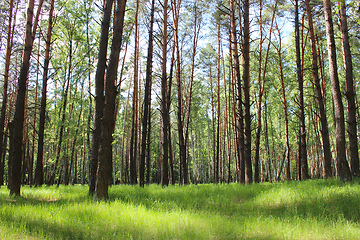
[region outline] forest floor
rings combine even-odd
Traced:
[[[360,181],[346,184],[334,179],[314,180],[299,182],[263,183],[246,186],[235,184],[207,184],[183,186],[171,186],[164,188],[157,185],[151,185],[144,187],[119,185],[111,187],[109,191],[109,202],[94,202],[88,195],[88,187],[79,185],[69,186],[31,188],[27,186],[22,187],[21,197],[9,197],[9,193],[4,185],[0,190],[0,239],[360,239]]]

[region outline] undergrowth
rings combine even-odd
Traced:
[[[5,186],[0,189],[0,239],[360,239],[360,188],[359,181],[346,184],[336,179],[296,182],[266,183],[248,185],[230,184],[210,184],[162,187],[157,185],[150,185],[144,187],[122,185],[111,187],[109,193],[110,199],[106,202],[94,202],[88,194],[87,185],[31,188],[27,186],[22,187],[21,197],[11,198]]]

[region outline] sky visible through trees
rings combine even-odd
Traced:
[[[108,0],[104,1],[82,0],[37,1],[8,0],[0,2],[0,46],[1,96],[2,108],[0,122],[0,184],[8,186],[11,194],[20,195],[20,185],[89,184],[89,193],[97,199],[107,199],[107,187],[113,184],[181,184],[278,181],[336,177],[347,181],[359,175],[358,138],[360,131],[359,124],[358,95],[360,71],[360,19],[360,4],[356,1],[227,0],[223,1],[193,0],[144,1],[140,0]]]

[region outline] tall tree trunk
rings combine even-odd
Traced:
[[[12,31],[13,6],[13,0],[10,0],[9,5],[9,16],[8,23],[7,42],[6,47],[5,66],[5,70],[3,86],[3,95],[0,116],[0,180],[0,188],[3,184],[4,167],[5,158],[3,158],[3,153],[7,152],[6,151],[6,146],[4,143],[4,135],[5,126],[6,112],[8,97],[8,84],[10,65],[10,60],[12,49],[13,36]]]
[[[139,26],[138,22],[139,0],[137,0],[136,4],[135,21],[135,35],[134,70],[133,100],[132,115],[132,126],[131,130],[130,151],[130,184],[137,184],[137,165],[138,153],[137,149],[138,141],[138,115],[139,109],[138,105],[139,99],[138,101],[139,92],[138,81],[139,83],[138,74],[139,71],[138,66],[139,58],[138,60],[139,50],[139,41],[138,26]]]
[[[11,150],[12,152],[10,162],[11,160],[11,172],[9,175],[9,183],[10,195],[20,195],[21,177],[21,167],[23,155],[23,149],[22,145],[23,135],[23,131],[25,104],[25,100],[27,85],[27,81],[30,64],[30,59],[37,27],[41,8],[44,0],[39,1],[37,12],[34,21],[34,26],[33,24],[33,20],[34,0],[29,0],[27,12],[26,31],[24,45],[20,75],[18,79],[18,86],[15,113],[13,121],[13,125],[14,125],[12,137],[10,140]]]
[[[310,0],[305,0],[305,4],[308,21],[310,37],[311,42],[312,60],[312,74],[317,94],[317,98],[319,106],[321,126],[321,132],[323,144],[324,160],[324,177],[327,178],[332,176],[332,169],[331,165],[332,159],[330,147],[329,133],[328,128],[328,124],[325,109],[323,96],[318,72],[318,60],[314,30],[312,16],[312,12],[310,4]]]
[[[126,0],[117,0],[117,6],[115,15],[114,30],[110,55],[109,62],[106,73],[105,84],[105,105],[102,123],[101,126],[101,144],[99,152],[99,162],[96,185],[94,199],[97,200],[104,200],[108,199],[108,187],[111,183],[112,159],[112,143],[113,139],[112,137],[114,130],[116,97],[117,93],[116,81],[119,59],[120,50],[121,50],[124,21],[125,14]]]
[[[299,151],[298,168],[297,166],[298,174],[298,180],[304,179],[305,180],[309,179],[308,169],[307,156],[306,132],[305,121],[304,99],[303,84],[303,78],[301,62],[300,44],[299,13],[298,0],[295,0],[295,37],[296,53],[297,75],[298,84],[299,98]]]
[[[186,155],[186,159],[184,169],[184,176],[185,184],[189,184],[189,152],[188,148],[189,142],[189,130],[190,118],[192,99],[193,85],[195,66],[195,60],[198,42],[199,36],[200,27],[201,23],[201,19],[198,19],[197,2],[197,0],[195,0],[194,3],[194,23],[193,44],[192,49],[191,66],[191,70],[189,84],[189,88],[188,95],[185,112],[185,135]]]
[[[185,174],[187,168],[186,163],[186,143],[184,135],[183,109],[183,88],[182,84],[181,65],[181,59],[179,41],[178,24],[180,8],[181,1],[176,0],[172,0],[172,10],[173,16],[174,32],[174,43],[176,51],[176,71],[177,93],[177,123],[179,142],[179,154],[180,170],[179,168],[180,176],[180,184],[184,185],[187,184],[187,177]]]
[[[265,88],[265,80],[268,60],[269,56],[273,26],[273,24],[277,7],[278,1],[275,2],[271,23],[270,28],[268,40],[269,40],[266,54],[264,66],[262,67],[262,42],[264,41],[263,37],[262,28],[262,2],[261,0],[260,15],[260,44],[259,57],[258,80],[259,86],[258,97],[258,101],[257,122],[258,128],[256,133],[255,148],[254,171],[254,181],[259,183],[260,179],[259,163],[260,155],[260,142],[262,126],[262,120],[261,122],[262,114],[262,100]],[[263,74],[261,75],[262,71],[263,67]]]
[[[336,47],[335,43],[333,25],[331,8],[331,4],[330,0],[323,0],[326,29],[327,42],[328,46],[329,64],[329,68],[331,83],[331,87],[333,99],[335,114],[335,120],[336,150],[336,161],[338,172],[339,177],[344,180],[351,180],[352,178],[349,166],[346,157],[345,125],[343,104],[340,89],[337,68]]]
[[[353,72],[352,57],[349,40],[347,20],[345,0],[340,1],[340,15],[339,15],[341,31],[343,52],[345,67],[346,87],[346,91],[345,95],[347,99],[348,111],[347,118],[348,132],[350,153],[351,171],[353,177],[359,177],[360,175],[359,163],[358,144],[357,128],[356,115],[356,108],[355,99],[356,97],[354,89],[354,79]]]
[[[154,20],[155,0],[152,0],[151,3],[150,24],[149,37],[149,41],[147,57],[146,74],[145,86],[144,107],[144,112],[142,122],[142,129],[141,148],[139,172],[139,185],[144,188],[145,180],[145,161],[147,148],[148,134],[149,120],[151,112],[150,106],[151,100],[151,89],[152,75],[153,53],[153,28]],[[146,171],[150,171],[149,167]]]
[[[92,135],[91,161],[90,165],[89,188],[89,194],[92,195],[95,193],[96,178],[98,169],[99,161],[99,154],[101,135],[101,121],[103,117],[104,109],[104,79],[105,75],[108,43],[109,31],[110,20],[112,11],[112,7],[114,0],[106,0],[103,11],[103,17],[101,27],[99,46],[98,59],[96,72],[95,79],[95,110],[94,129]]]
[[[215,183],[217,182],[216,175],[217,175],[216,173],[218,170],[216,164],[216,136],[215,123],[215,119],[214,100],[214,91],[212,75],[212,69],[210,64],[209,75],[210,73],[210,82],[211,100],[211,107],[212,125],[212,141],[213,165],[213,182]]]
[[[241,76],[239,58],[238,48],[237,31],[236,27],[235,8],[234,0],[230,0],[230,4],[231,32],[232,46],[231,50],[233,57],[234,62],[235,82],[237,90],[236,96],[237,106],[237,120],[236,127],[237,125],[236,133],[238,141],[237,147],[238,149],[239,182],[241,183],[245,183],[245,172],[244,149],[244,134],[243,109]]]
[[[221,52],[220,54],[221,47],[220,49],[221,42],[220,37],[221,39],[220,32],[220,24],[218,21],[217,26],[218,24],[217,36],[218,44],[217,73],[217,117],[216,138],[216,146],[215,150],[216,152],[216,156],[214,160],[214,183],[219,183],[220,165],[219,167],[220,159],[220,120],[221,122],[220,115],[220,83],[221,73],[220,64]]]
[[[46,42],[45,57],[44,64],[43,77],[42,88],[42,92],[39,121],[38,144],[38,148],[36,164],[35,173],[35,186],[40,186],[43,184],[44,178],[43,165],[44,143],[45,118],[46,109],[47,89],[48,73],[49,69],[50,55],[51,40],[53,24],[53,18],[54,4],[55,0],[52,0],[50,4],[50,9],[49,13],[48,26]]]
[[[167,26],[167,19],[168,1],[164,0],[163,5],[163,27],[162,32],[163,30],[162,37],[162,65],[161,70],[162,68],[161,87],[161,110],[163,127],[162,136],[163,155],[162,162],[162,185],[166,187],[169,183],[168,168],[168,155],[169,147],[168,143],[169,121],[169,112],[167,100],[168,96],[167,71],[166,73],[167,53],[167,39],[168,35]]]
[[[243,0],[243,12],[244,14],[243,19],[244,23],[243,30],[243,48],[242,46],[243,53],[242,58],[243,56],[243,67],[244,101],[244,108],[245,112],[244,117],[244,151],[245,173],[245,183],[248,184],[253,181],[252,167],[251,154],[251,123],[250,100],[250,16],[249,18],[250,13],[249,8],[250,10],[250,5],[249,0]]]

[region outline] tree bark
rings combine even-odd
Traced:
[[[245,172],[244,149],[244,133],[243,110],[242,91],[241,76],[239,60],[238,45],[237,34],[235,14],[235,9],[234,0],[230,0],[230,4],[231,32],[232,46],[231,50],[233,57],[234,62],[235,82],[237,90],[236,98],[237,104],[237,120],[236,127],[237,125],[236,133],[238,141],[237,147],[238,149],[238,155],[239,177],[239,183],[245,183]]]
[[[135,41],[134,64],[134,73],[133,96],[132,119],[131,137],[130,144],[130,184],[137,184],[137,165],[138,153],[137,149],[138,141],[138,104],[138,98],[139,94],[138,87],[138,58],[139,53],[138,30],[138,17],[139,5],[139,1],[136,2],[135,23]]]
[[[356,95],[354,89],[354,79],[353,72],[352,57],[349,40],[347,20],[345,0],[340,1],[340,15],[339,15],[341,31],[343,52],[345,67],[346,89],[345,95],[347,99],[347,104],[348,112],[347,117],[348,133],[350,153],[351,172],[353,177],[359,177],[360,175],[359,163],[358,144],[357,128],[356,115],[356,106],[355,101]]]
[[[335,43],[333,25],[331,8],[331,4],[330,0],[323,0],[326,29],[327,42],[328,46],[329,66],[329,70],[331,82],[331,87],[333,99],[335,115],[335,120],[336,150],[336,161],[338,173],[339,177],[344,180],[351,180],[352,178],[346,155],[345,127],[344,112],[341,93],[339,83],[337,68],[336,47]]]
[[[161,87],[161,110],[163,127],[162,136],[163,155],[162,162],[162,180],[161,182],[163,186],[167,186],[169,184],[168,167],[168,157],[169,147],[168,143],[169,121],[169,112],[167,100],[168,96],[167,71],[166,73],[167,53],[167,37],[168,33],[167,28],[167,19],[168,1],[164,0],[163,5],[163,27],[162,32],[163,30],[162,37],[162,65],[161,70],[162,68]]]
[[[55,0],[52,0],[50,4],[50,9],[49,13],[48,26],[46,42],[45,56],[44,65],[43,75],[42,88],[42,92],[39,121],[38,144],[38,148],[36,164],[35,173],[35,186],[40,186],[43,184],[44,178],[43,164],[44,144],[45,118],[46,110],[47,88],[48,75],[50,58],[51,37],[52,35],[54,3]]]
[[[298,174],[298,180],[305,180],[309,179],[308,169],[307,156],[306,132],[305,119],[304,101],[303,82],[303,75],[301,63],[300,42],[299,16],[298,0],[295,0],[295,37],[296,53],[297,75],[298,84],[299,98],[299,151],[298,168],[297,166]]]
[[[103,13],[103,17],[100,36],[98,58],[96,73],[95,78],[95,110],[94,129],[92,135],[91,160],[90,165],[89,188],[89,194],[92,195],[95,193],[96,178],[98,169],[99,161],[99,154],[101,134],[101,121],[103,117],[104,109],[104,80],[106,68],[106,64],[108,43],[110,20],[112,11],[112,7],[114,0],[106,0],[104,7]]]
[[[183,110],[183,91],[181,71],[181,59],[179,43],[178,24],[180,8],[181,1],[173,0],[172,3],[173,20],[174,28],[174,46],[176,50],[176,71],[177,93],[177,123],[179,142],[179,154],[180,170],[179,168],[180,176],[180,184],[184,185],[189,183],[187,183],[186,169],[187,169],[186,162],[186,143],[184,133]]]
[[[13,125],[14,125],[12,137],[10,140],[11,150],[12,152],[10,160],[11,162],[11,174],[9,174],[9,181],[10,195],[20,196],[21,176],[21,168],[23,156],[23,128],[24,118],[25,104],[25,100],[27,85],[27,81],[30,64],[30,59],[37,27],[41,8],[44,0],[39,1],[37,12],[34,21],[34,26],[33,24],[33,20],[34,0],[29,0],[28,5],[27,14],[26,29],[22,61],[19,78],[18,79],[18,86],[16,104],[15,109],[15,113],[13,121]]]
[[[118,67],[120,50],[121,50],[123,30],[126,4],[126,0],[117,0],[117,6],[115,15],[114,30],[110,55],[108,67],[106,72],[105,85],[105,98],[103,119],[101,125],[101,144],[99,152],[99,161],[96,185],[94,199],[97,200],[104,200],[108,199],[108,187],[111,183],[112,169],[112,135],[114,131],[115,113],[115,107],[117,92],[116,83],[116,79]]]
[[[323,167],[324,165],[324,177],[327,178],[332,176],[332,169],[331,165],[332,157],[331,155],[330,144],[328,126],[323,96],[318,73],[318,58],[317,53],[315,36],[314,31],[311,8],[310,4],[310,0],[305,0],[305,4],[308,21],[310,37],[311,42],[312,60],[312,74],[317,94],[317,98],[319,106],[321,126],[321,132],[323,144],[324,162]]]
[[[153,53],[153,28],[154,20],[155,0],[152,0],[151,3],[150,23],[148,51],[147,56],[146,74],[145,87],[144,106],[144,110],[142,122],[142,129],[141,148],[139,172],[139,185],[144,188],[145,180],[145,163],[147,148],[148,135],[148,131],[150,131],[149,122],[151,111],[150,107],[151,101],[151,89],[152,75]],[[146,171],[151,171],[148,167]]]
[[[6,46],[5,65],[5,70],[3,86],[3,95],[0,116],[0,188],[3,184],[4,167],[5,158],[3,158],[3,153],[7,152],[6,151],[6,146],[4,143],[4,135],[5,126],[6,112],[8,97],[8,84],[10,65],[10,61],[12,49],[13,36],[12,31],[13,6],[13,0],[10,0],[9,5],[9,16],[8,23],[7,42]]]
[[[242,58],[243,56],[243,73],[244,95],[244,112],[245,110],[244,119],[244,151],[245,173],[245,183],[247,184],[252,183],[253,179],[252,167],[251,154],[251,123],[250,100],[250,16],[249,18],[250,13],[249,8],[250,10],[250,5],[249,0],[243,0],[243,15],[244,13],[243,19],[244,23],[243,30],[243,48],[242,46],[243,53]]]

